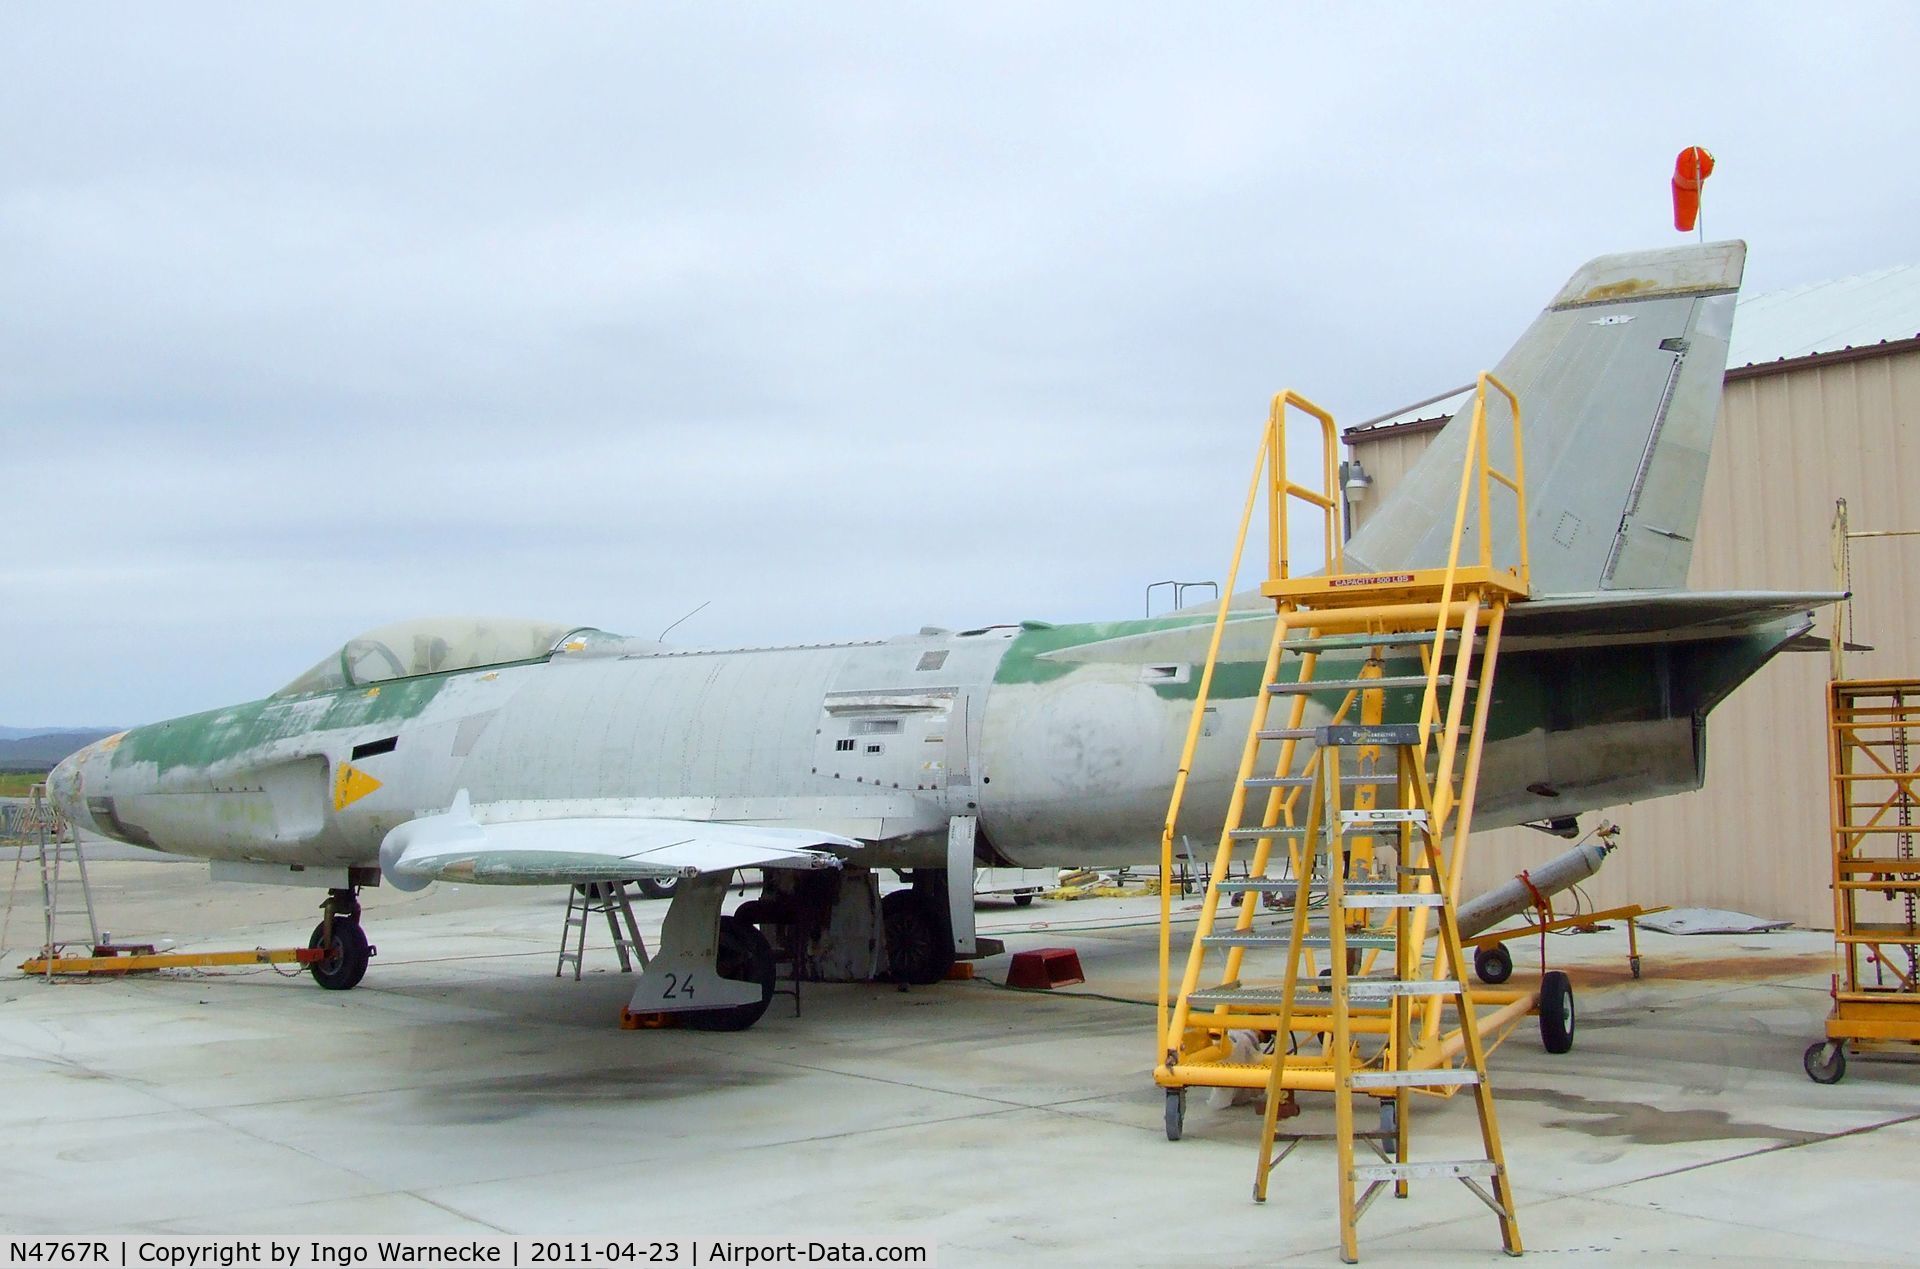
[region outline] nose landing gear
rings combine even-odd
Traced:
[[[312,977],[324,990],[349,990],[358,984],[366,973],[371,957],[377,954],[377,948],[370,944],[360,924],[361,911],[356,889],[331,890],[322,906],[323,916],[311,935],[308,947],[323,950],[325,955],[308,966]]]

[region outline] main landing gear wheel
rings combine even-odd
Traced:
[[[1560,971],[1550,971],[1542,976],[1539,1000],[1540,1031],[1544,1048],[1551,1054],[1565,1054],[1572,1049],[1576,1025],[1576,1014],[1573,992],[1567,975]]]
[[[928,985],[942,981],[954,964],[955,956],[944,912],[937,910],[927,891],[916,888],[893,891],[882,898],[882,915],[890,975],[895,981],[915,985]]]
[[[675,894],[679,885],[679,879],[663,880],[652,878],[641,878],[636,881],[637,887],[642,895],[648,900],[671,899]]]
[[[1815,1042],[1806,1049],[1803,1060],[1803,1066],[1810,1079],[1819,1084],[1828,1085],[1836,1084],[1844,1077],[1846,1070],[1845,1044],[1837,1041]]]
[[[1179,1141],[1183,1135],[1184,1115],[1186,1093],[1183,1089],[1171,1089],[1166,1092],[1164,1117],[1166,1137],[1170,1141]]]
[[[1497,985],[1508,981],[1513,971],[1513,961],[1510,953],[1504,945],[1496,943],[1476,950],[1474,958],[1474,967],[1476,975],[1484,984]]]
[[[372,952],[370,945],[358,922],[342,916],[335,916],[330,921],[324,920],[314,928],[308,944],[309,948],[323,949],[326,955],[308,965],[311,976],[325,990],[349,990],[358,984],[366,973]]]
[[[732,980],[759,983],[762,990],[758,1001],[719,1009],[686,1011],[677,1015],[682,1025],[690,1029],[706,1031],[743,1031],[754,1025],[765,1012],[774,992],[775,980],[775,960],[770,944],[754,925],[735,916],[724,916],[720,922],[716,969],[720,977]]]

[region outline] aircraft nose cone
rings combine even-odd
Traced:
[[[48,797],[60,814],[78,828],[111,836],[94,819],[88,807],[89,797],[111,797],[108,773],[111,749],[121,740],[122,733],[91,744],[62,760],[50,772],[47,781]]]
[[[81,772],[87,750],[83,750],[60,761],[49,774],[47,780],[48,797],[58,812],[70,822],[84,828],[93,829],[92,819],[86,813],[84,799],[81,790]]]

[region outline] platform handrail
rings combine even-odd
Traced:
[[[1261,491],[1263,473],[1267,470],[1276,435],[1270,414],[1269,426],[1262,434],[1227,573],[1180,756],[1161,839],[1160,864],[1160,915],[1158,1009],[1155,1049],[1156,1063],[1161,1059],[1159,1039],[1167,1033],[1170,1002],[1171,915],[1174,839],[1192,765],[1204,724],[1204,719],[1246,542]]]
[[[1338,430],[1332,414],[1290,389],[1277,393],[1271,403],[1265,442],[1272,466],[1273,481],[1269,492],[1269,578],[1292,577],[1291,536],[1288,512],[1291,501],[1300,500],[1321,513],[1325,538],[1325,557],[1321,568],[1328,575],[1340,572],[1343,565],[1343,531],[1341,502],[1338,493]],[[1318,489],[1293,481],[1289,474],[1285,435],[1286,414],[1289,406],[1313,417],[1320,425],[1322,443],[1321,482]]]
[[[1521,408],[1516,394],[1490,370],[1478,374],[1441,593],[1441,604],[1428,663],[1428,683],[1423,693],[1419,721],[1422,728],[1421,755],[1424,759],[1427,741],[1438,711],[1438,658],[1442,650],[1449,621],[1447,614],[1459,579],[1460,557],[1470,499],[1477,491],[1478,567],[1487,574],[1496,567],[1493,560],[1490,482],[1496,481],[1515,494],[1518,560],[1511,571],[1522,589],[1530,589],[1530,574]],[[1512,426],[1514,466],[1512,474],[1495,469],[1490,462],[1486,416],[1487,390],[1490,385],[1508,399]],[[1452,728],[1442,746],[1443,763],[1451,756]],[[1470,620],[1461,641],[1463,650],[1471,640],[1472,624]]]

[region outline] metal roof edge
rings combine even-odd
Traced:
[[[1725,372],[1724,381],[1732,382],[1808,368],[1869,359],[1911,351],[1920,351],[1920,333],[1912,337],[1841,349],[1731,367]]]

